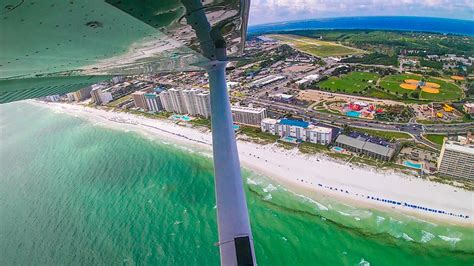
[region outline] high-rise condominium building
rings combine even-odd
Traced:
[[[188,113],[188,112],[185,101],[184,100],[184,95],[182,90],[180,89],[173,88],[167,91],[171,94],[171,100],[173,108],[173,110],[175,113],[184,114]]]
[[[260,126],[262,120],[267,117],[266,109],[264,108],[240,107],[242,106],[232,106],[231,108],[234,122],[243,124]]]
[[[198,109],[197,94],[199,94],[201,92],[197,89],[187,89],[182,91],[183,96],[185,105],[187,110],[187,113],[191,115],[198,115],[199,113]]]
[[[327,127],[323,127],[311,124],[307,122],[296,120],[286,119],[282,119],[278,120],[269,118],[266,118],[261,120],[261,128],[262,132],[266,132],[273,135],[277,135],[282,138],[286,137],[290,137],[302,141],[308,141],[308,142],[326,145],[330,144],[332,140],[332,129]]]
[[[162,91],[159,96],[163,109],[169,112],[173,112],[183,114],[198,115],[206,118],[210,117],[210,95],[201,91],[197,89],[189,89],[185,90],[177,89],[171,89],[166,91]]]
[[[209,118],[211,114],[210,99],[210,95],[211,94],[202,92],[197,94],[196,95],[197,102],[198,114],[206,118]]]
[[[133,99],[135,106],[135,107],[142,108],[140,109],[147,110],[147,108],[148,110],[146,101],[145,96],[146,93],[143,91],[138,91],[133,93],[132,94]]]
[[[91,90],[91,97],[93,102],[98,105],[102,104],[102,102],[100,98],[101,90],[100,88],[95,88]]]
[[[472,139],[469,135],[468,137],[458,137],[458,140],[449,140],[445,139],[440,155],[438,162],[438,172],[446,176],[454,177],[459,178],[465,178],[474,179],[474,144],[472,143]]]
[[[163,107],[160,100],[160,96],[158,94],[154,93],[146,93],[148,94],[144,94],[148,110],[156,112],[163,110]]]
[[[86,87],[74,92],[73,91],[73,96],[75,101],[80,102],[78,101],[82,101],[90,97],[91,97],[91,92],[92,88],[90,87]]]
[[[167,91],[162,91],[159,95],[160,100],[161,104],[162,105],[164,110],[168,112],[174,112],[174,111],[171,99],[171,94]]]

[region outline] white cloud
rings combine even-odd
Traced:
[[[324,17],[353,16],[372,16],[376,15],[405,16],[425,16],[444,17],[474,20],[474,1],[470,0],[356,0],[358,1],[350,0],[251,0],[250,17],[250,24],[257,24],[281,21],[308,19]]]

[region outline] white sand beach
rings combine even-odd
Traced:
[[[473,226],[474,208],[474,192],[469,191],[448,185],[429,181],[393,171],[382,171],[369,167],[357,167],[338,162],[324,155],[306,155],[301,153],[296,149],[288,150],[272,145],[260,145],[255,143],[239,140],[238,145],[240,159],[243,166],[268,177],[292,191],[306,196],[316,198],[324,196],[332,197],[352,205],[400,212],[416,216],[428,220],[437,221],[466,226]],[[98,124],[117,129],[136,131],[151,137],[155,137],[164,141],[199,149],[211,155],[212,143],[210,131],[206,129],[180,125],[170,121],[147,118],[127,113],[106,111],[75,104],[32,102],[36,104],[48,107],[56,111],[84,118]]]

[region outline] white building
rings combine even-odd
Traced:
[[[261,128],[262,132],[266,132],[273,135],[277,135],[282,138],[287,137],[291,137],[303,141],[320,144],[327,145],[332,142],[332,129],[330,128],[313,125],[307,122],[296,120],[286,119],[282,119],[278,120],[266,118],[262,120],[261,124]]]
[[[279,81],[285,79],[285,76],[277,75],[270,75],[265,77],[264,77],[254,81],[250,83],[250,86],[253,87],[260,87]]]
[[[255,125],[257,126],[261,125],[262,120],[267,117],[266,109],[264,108],[240,107],[242,106],[232,106],[231,109],[233,117],[233,121],[236,123],[251,125]]]
[[[171,98],[171,94],[167,91],[164,91],[160,93],[160,101],[162,105],[164,110],[165,110],[168,112],[174,112],[174,111]]]
[[[126,79],[125,78],[124,76],[115,76],[112,78],[112,82],[115,84],[122,82]]]
[[[298,120],[285,119],[281,119],[278,121],[277,128],[277,135],[281,137],[290,137],[298,139],[304,141],[306,141],[306,130],[310,124],[307,122],[302,121]]]
[[[186,106],[187,112],[188,114],[193,115],[198,115],[199,113],[197,99],[197,94],[199,94],[201,92],[197,89],[186,89],[188,90],[183,90],[182,93],[184,98],[184,102]]]
[[[471,143],[472,139],[468,136],[468,138],[464,137],[458,137],[458,141],[447,140],[445,139],[439,158],[438,163],[438,170],[441,174],[452,177],[474,179],[474,144]]]
[[[324,145],[328,145],[331,143],[332,139],[332,129],[330,128],[311,125],[306,129],[306,141],[313,143],[323,144]]]
[[[58,102],[60,100],[60,96],[58,95],[49,95],[51,96],[46,96],[45,99],[46,101],[53,102]]]
[[[473,115],[474,113],[474,103],[465,103],[463,106],[465,112],[471,115]]]
[[[198,115],[206,118],[210,117],[211,112],[210,105],[210,97],[209,93],[203,92],[198,89],[189,89],[183,90],[174,88],[169,90],[161,92],[159,96],[162,108],[163,109],[169,112],[173,112],[181,114]]]
[[[109,91],[111,90],[104,90],[106,91],[102,91],[99,96],[101,101],[102,101],[103,104],[106,104],[112,101],[113,101],[113,96],[111,92]]]
[[[173,112],[181,114],[187,114],[188,112],[187,107],[186,109],[186,104],[184,100],[184,95],[182,90],[180,89],[173,88],[167,91],[171,94],[171,101],[173,109]]]
[[[110,91],[108,90],[104,91],[103,92],[102,87],[98,86],[96,87],[94,87],[91,91],[91,97],[92,99],[97,105],[104,104],[108,103],[113,100],[113,97]]]
[[[210,99],[210,94],[208,93],[198,93],[200,94],[196,94],[197,104],[198,114],[206,118],[209,118],[211,114]]]
[[[261,128],[262,132],[271,133],[269,134],[276,135],[277,133],[277,126],[278,120],[269,118],[266,118],[262,120],[261,124]]]
[[[320,75],[318,74],[311,74],[313,75],[309,75],[301,79],[296,82],[297,85],[301,85],[311,82],[316,81],[320,79]]]

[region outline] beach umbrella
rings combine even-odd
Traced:
[[[80,1],[48,0],[4,0],[0,9],[0,104],[9,102],[71,92],[110,78],[116,75],[134,75],[181,71],[205,71],[209,74],[214,161],[215,169],[219,240],[221,263],[225,265],[255,265],[255,258],[234,133],[228,93],[226,89],[225,70],[228,57],[238,57],[243,51],[248,18],[249,0],[87,0]]]

